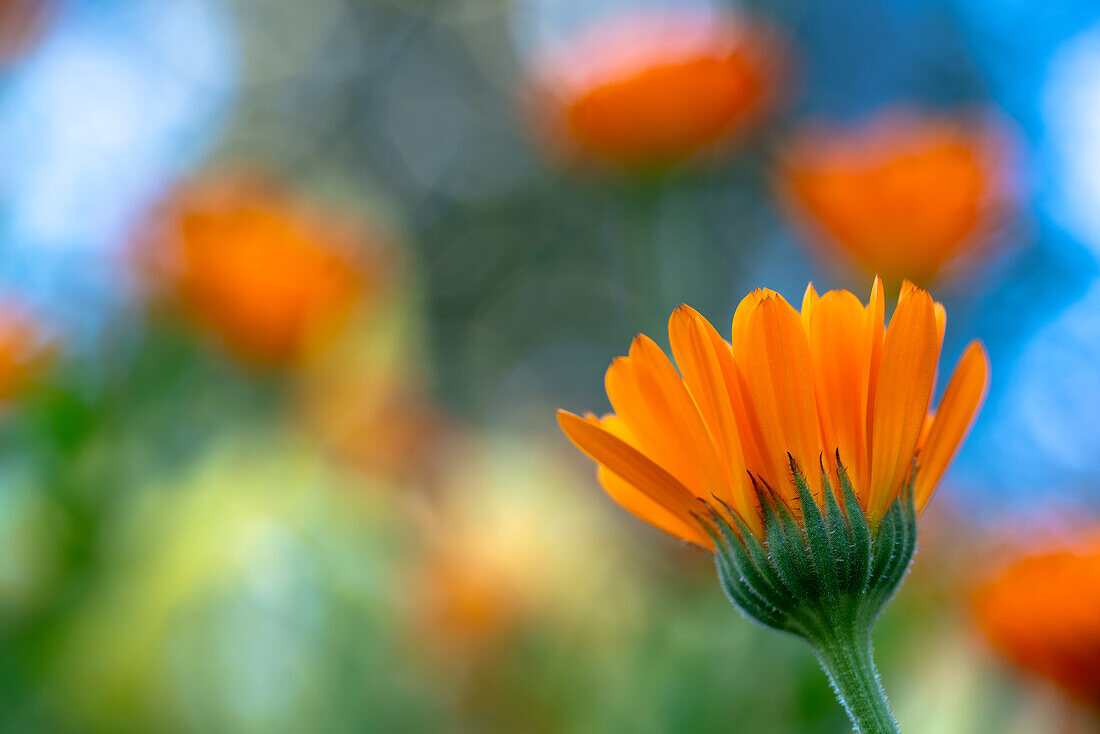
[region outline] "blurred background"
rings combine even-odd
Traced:
[[[158,0],[0,0],[0,730],[7,732],[844,732],[848,723],[802,644],[746,622],[723,598],[708,556],[632,519],[599,490],[592,465],[558,434],[554,409],[607,411],[602,373],[640,331],[664,343],[667,314],[686,300],[725,332],[740,297],[762,284],[798,303],[807,282],[867,295],[875,272],[894,290],[908,277],[931,289],[949,313],[942,372],[974,337],[989,346],[994,376],[985,409],[925,518],[915,570],[876,630],[878,661],[898,719],[910,734],[1100,732],[1100,279],[1100,6],[1083,0],[779,0]]]

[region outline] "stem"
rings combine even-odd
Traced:
[[[869,629],[853,629],[846,630],[833,630],[820,640],[811,643],[822,667],[828,676],[840,702],[844,707],[856,731],[860,734],[898,734],[898,729],[890,710],[874,663]]]

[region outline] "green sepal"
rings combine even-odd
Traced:
[[[774,580],[793,596],[798,595],[801,585],[801,576],[794,564],[793,555],[788,547],[788,537],[784,534],[785,527],[780,519],[773,501],[762,482],[754,479],[754,484],[761,507],[765,532],[764,546],[769,560],[768,566],[775,570]]]
[[[907,528],[916,528],[916,517],[912,477],[892,507],[890,513],[894,514],[895,536],[894,555],[884,571],[884,579],[879,590],[882,605],[886,603],[894,594],[907,573],[916,549],[916,532],[907,532]]]
[[[798,492],[806,535],[818,585],[824,595],[834,598],[839,592],[839,586],[835,576],[836,562],[833,553],[833,547],[829,540],[830,534],[823,515],[792,455],[788,453],[789,462],[794,482]]]
[[[837,483],[843,503],[843,509],[823,469],[823,508],[816,502],[798,465],[790,458],[792,483],[799,499],[799,519],[784,500],[759,477],[752,477],[763,519],[763,538],[758,537],[730,506],[718,499],[726,513],[707,503],[708,517],[699,520],[715,543],[715,561],[724,591],[734,604],[749,617],[765,625],[806,638],[815,646],[833,630],[869,627],[902,582],[916,548],[916,518],[911,480],[873,530],[856,496],[844,466],[838,460]]]
[[[822,461],[821,463],[822,483],[826,506],[825,515],[826,526],[830,540],[834,562],[834,576],[838,588],[843,588],[848,580],[851,561],[852,543],[845,519],[828,478],[828,474]]]
[[[798,504],[793,510],[762,478],[752,476],[764,528],[760,536],[753,533],[745,519],[718,497],[724,513],[705,502],[709,516],[697,518],[715,544],[715,561],[723,590],[744,615],[764,625],[803,638],[812,647],[859,734],[896,734],[897,730],[874,665],[871,647],[871,628],[880,611],[901,584],[916,550],[917,526],[913,487],[915,467],[905,486],[880,520],[871,524],[861,506],[838,454],[835,486],[821,461],[822,495],[820,503],[814,497],[797,463],[789,456],[792,483]]]
[[[821,579],[815,566],[812,551],[808,548],[804,524],[797,519],[785,501],[766,482],[760,481],[769,494],[770,504],[779,520],[780,524],[778,535],[781,541],[781,546],[770,550],[792,570],[797,587],[793,590],[796,596],[821,593]]]
[[[785,624],[782,616],[775,607],[768,605],[764,600],[757,598],[752,587],[745,583],[737,583],[733,580],[739,577],[729,550],[714,531],[709,527],[709,523],[701,523],[716,543],[715,557],[720,569],[719,575],[722,588],[732,603],[751,618],[762,621],[766,625],[788,631],[789,625]]]
[[[868,593],[873,593],[877,580],[884,578],[896,548],[897,542],[897,532],[896,513],[891,509],[886,514],[880,523],[872,544],[872,556],[870,570],[864,587]]]
[[[841,461],[837,452],[838,479],[844,500],[844,509],[851,546],[851,562],[848,588],[863,589],[867,584],[870,567],[871,534],[867,519],[853,490],[845,467]]]
[[[728,550],[733,567],[762,600],[775,607],[784,607],[791,591],[774,585],[774,573],[768,561],[765,550],[755,536],[728,504],[719,500],[738,526],[738,534],[735,534],[714,507],[708,504],[707,507],[722,536],[722,545]],[[761,574],[761,567],[766,570]]]

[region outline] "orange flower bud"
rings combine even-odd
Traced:
[[[627,168],[663,167],[731,141],[755,125],[774,104],[781,71],[779,48],[771,31],[756,22],[730,13],[719,14],[682,9],[614,16],[591,27],[543,56],[535,66],[536,110],[553,146],[600,163]]]
[[[325,346],[340,331],[372,282],[356,260],[357,235],[316,217],[275,186],[251,177],[231,177],[219,180],[203,179],[179,188],[167,199],[143,234],[140,257],[158,289],[197,326],[218,338],[235,355],[253,364],[272,366],[301,362]]]
[[[27,53],[37,42],[48,25],[52,15],[58,10],[58,0],[0,0],[0,68],[7,66]]]
[[[1019,666],[1049,679],[1080,701],[1100,710],[1100,533],[1093,533],[1082,538],[1017,557],[978,587],[973,602],[975,616],[982,633],[1002,655]]]
[[[7,401],[17,396],[31,380],[45,368],[55,355],[55,345],[44,333],[39,324],[34,320],[23,306],[10,299],[0,302],[0,401]]]
[[[808,233],[812,243],[862,266],[868,273],[880,273],[889,284],[908,279],[926,285],[950,265],[975,256],[1006,208],[1009,193],[1006,178],[1007,140],[992,125],[906,112],[892,112],[876,117],[862,127],[846,130],[818,126],[807,129],[789,144],[778,169],[777,182],[791,212]]]

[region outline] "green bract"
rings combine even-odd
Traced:
[[[766,626],[801,637],[811,645],[859,733],[897,731],[880,685],[872,658],[870,635],[876,617],[898,588],[916,549],[917,526],[912,477],[877,527],[871,527],[840,461],[837,479],[843,506],[837,501],[826,471],[822,467],[824,510],[816,503],[796,462],[790,458],[792,480],[799,494],[801,518],[797,517],[769,486],[753,478],[764,521],[764,541],[754,535],[739,515],[722,502],[724,512],[710,504],[702,525],[716,542],[714,557],[722,587],[731,601],[749,618]]]

